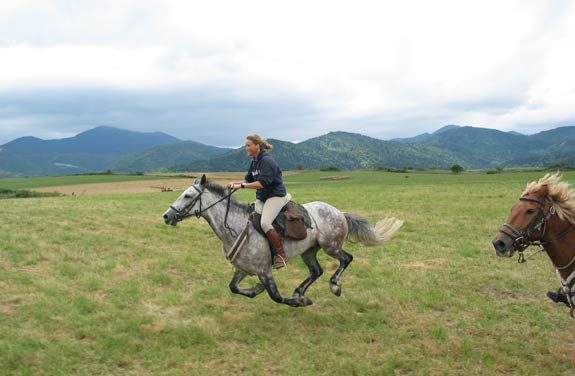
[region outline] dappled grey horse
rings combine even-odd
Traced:
[[[343,243],[348,237],[365,245],[376,245],[389,240],[404,222],[394,218],[387,218],[378,222],[374,227],[365,219],[355,215],[342,212],[330,205],[319,201],[304,204],[312,220],[312,228],[307,229],[308,234],[306,238],[298,241],[284,239],[284,248],[289,259],[300,255],[311,273],[295,290],[291,298],[284,298],[279,292],[272,274],[272,257],[267,239],[248,225],[249,217],[247,204],[238,203],[221,185],[207,181],[205,175],[195,181],[193,185],[183,192],[162,216],[166,224],[176,225],[180,221],[192,215],[205,218],[222,243],[224,254],[235,266],[235,272],[229,286],[232,292],[249,297],[254,297],[266,290],[273,301],[295,307],[311,305],[312,301],[304,295],[309,286],[322,275],[323,271],[317,260],[317,252],[321,248],[330,256],[340,261],[339,267],[329,280],[331,291],[337,296],[341,295],[339,279],[346,268],[353,259],[352,255],[343,250]],[[247,275],[256,275],[261,282],[250,288],[239,288],[240,283]]]

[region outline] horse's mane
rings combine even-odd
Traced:
[[[204,187],[221,198],[225,196],[229,193],[223,186],[213,181],[208,180],[205,184]],[[232,194],[231,199],[231,207],[234,207],[246,212],[248,211],[249,205],[248,203],[242,203],[237,201]]]
[[[575,224],[575,193],[569,183],[562,181],[559,172],[552,174],[547,174],[542,178],[537,181],[533,181],[527,184],[522,196],[529,194],[536,193],[546,186],[548,191],[548,199],[554,203],[555,209],[560,219],[569,221],[570,223]]]

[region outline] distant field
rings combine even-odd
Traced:
[[[105,183],[118,182],[167,179],[167,177],[151,175],[130,175],[103,174],[99,175],[82,175],[60,176],[43,176],[20,178],[6,178],[0,179],[0,188],[9,189],[30,189],[42,187],[62,186],[67,185],[84,184]]]
[[[0,179],[0,189],[19,189],[32,190],[40,192],[55,192],[66,195],[87,195],[133,193],[146,193],[170,190],[177,191],[184,190],[193,182],[194,178],[203,174],[191,172],[180,175],[159,174],[149,175],[87,175],[52,177],[33,177],[17,179]],[[218,172],[209,174],[210,179],[223,184],[230,181],[238,181],[244,178],[245,173],[233,172]],[[290,176],[297,172],[288,171],[283,175]]]
[[[543,172],[505,172],[501,174],[426,172],[393,173],[376,171],[303,172],[286,175],[287,188],[297,202],[321,200],[374,221],[387,215],[405,219],[405,225],[388,244],[371,248],[347,242],[346,249],[356,257],[341,279],[343,294],[338,298],[329,292],[328,279],[338,265],[321,253],[319,259],[326,273],[306,292],[315,304],[299,310],[274,303],[264,293],[253,300],[231,294],[227,288],[233,270],[220,251],[220,243],[204,220],[189,219],[175,227],[163,225],[161,215],[180,192],[118,194],[107,192],[92,195],[0,200],[0,375],[140,374],[205,375],[495,375],[502,374],[571,375],[575,367],[575,341],[570,334],[573,323],[566,309],[549,301],[544,293],[559,286],[546,254],[537,254],[525,264],[495,257],[490,242],[528,181],[542,176]],[[287,295],[307,276],[307,269],[299,258],[276,274],[280,290]],[[42,187],[40,180],[1,179],[0,189],[26,189]],[[88,183],[65,177],[46,180],[52,186]],[[254,191],[242,190],[236,194],[239,201],[253,200]],[[207,174],[226,182],[237,176]],[[575,172],[564,173],[566,180],[575,183]],[[343,180],[320,179],[337,175],[350,176]],[[244,285],[256,282],[252,277]]]
[[[177,175],[120,175],[114,174],[65,176],[57,177],[34,177],[15,179],[0,179],[0,189],[20,189],[33,190],[41,192],[56,192],[67,195],[83,195],[129,193],[137,193],[156,192],[166,190],[182,190],[191,184],[193,177],[198,175],[193,173],[188,173],[185,177]],[[216,173],[213,177],[217,180],[228,181],[228,179],[242,179],[244,174],[232,173]]]

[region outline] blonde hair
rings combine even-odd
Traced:
[[[535,193],[546,187],[548,192],[548,198],[553,202],[556,211],[560,219],[569,221],[570,223],[575,224],[575,193],[571,188],[569,183],[562,181],[559,172],[552,174],[547,174],[539,180],[528,183],[522,195],[523,196],[529,194]]]
[[[255,144],[259,145],[262,150],[266,150],[270,151],[273,149],[273,145],[267,142],[268,141],[260,136],[261,135],[255,134],[250,134],[245,138],[251,141]]]

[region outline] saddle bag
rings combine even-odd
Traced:
[[[285,236],[292,239],[297,240],[304,240],[307,236],[307,228],[304,219],[304,215],[297,206],[294,202],[290,201],[286,206],[285,215],[286,222],[285,223]]]

